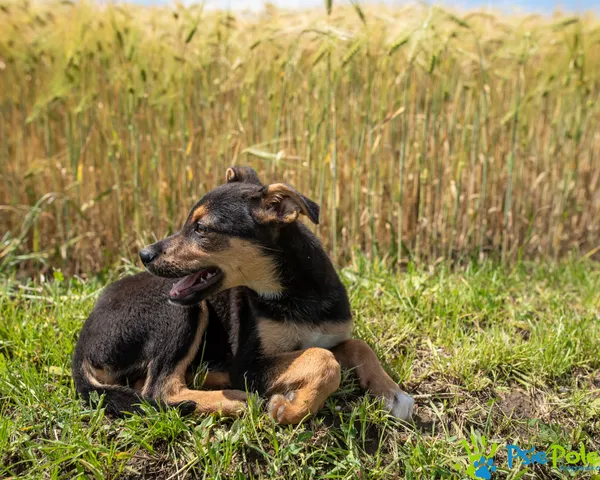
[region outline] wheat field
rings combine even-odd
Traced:
[[[286,181],[322,205],[318,234],[339,265],[359,253],[394,264],[494,257],[508,262],[522,258],[559,257],[571,253],[600,258],[600,22],[595,15],[512,15],[480,11],[455,11],[420,5],[393,8],[346,5],[294,13],[269,7],[262,13],[204,11],[202,7],[96,6],[88,2],[14,2],[0,1],[0,268],[32,272],[54,267],[73,273],[95,272],[135,258],[140,246],[179,228],[192,204],[206,191],[222,182],[229,164],[250,164],[258,170],[265,181]]]

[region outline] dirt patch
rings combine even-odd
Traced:
[[[536,417],[536,410],[531,398],[528,393],[522,390],[517,389],[501,395],[497,405],[499,408],[507,417],[515,419],[527,419]]]

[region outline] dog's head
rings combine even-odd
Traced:
[[[251,167],[230,167],[226,173],[227,183],[207,193],[192,209],[182,229],[174,235],[146,247],[140,253],[141,260],[150,272],[160,277],[179,278],[169,293],[172,302],[184,305],[197,304],[207,296],[233,287],[246,286],[263,295],[279,295],[282,289],[277,272],[276,259],[269,252],[281,228],[294,224],[301,213],[318,224],[319,206],[298,192],[292,187],[282,183],[263,185]]]

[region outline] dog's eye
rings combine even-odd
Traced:
[[[210,229],[205,225],[200,223],[196,223],[195,230],[196,233],[206,233],[210,231]]]

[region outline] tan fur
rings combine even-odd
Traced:
[[[228,372],[214,371],[208,371],[205,376],[203,384],[203,388],[210,389],[225,389],[231,387],[231,381],[230,376]]]
[[[144,389],[146,382],[147,379],[145,378],[140,378],[134,383],[133,388],[135,390],[138,392],[142,392],[143,388]]]
[[[244,411],[246,396],[245,392],[234,390],[200,391],[187,389],[186,380],[186,372],[197,354],[203,334],[208,324],[208,309],[203,301],[199,324],[192,344],[187,354],[176,367],[171,375],[160,387],[160,396],[169,403],[175,403],[190,400],[196,402],[196,411],[201,413],[220,412],[227,415],[235,415]]]
[[[192,401],[196,402],[196,413],[220,413],[227,416],[236,416],[241,414],[245,410],[247,397],[245,392],[237,390],[218,390],[200,391],[183,388],[176,393],[169,396],[167,400],[172,403],[176,403],[186,401]]]
[[[226,273],[223,290],[239,286],[247,286],[259,294],[278,294],[282,292],[283,287],[278,281],[275,262],[271,258],[263,254],[259,247],[248,241],[237,238],[230,238],[230,248],[223,251],[210,254],[211,260],[216,258],[218,267]]]
[[[113,373],[107,368],[98,368],[91,366],[85,359],[82,363],[83,367],[83,372],[90,383],[96,387],[99,387],[119,384],[114,373]],[[136,380],[132,388],[141,393],[144,387],[147,382],[147,378],[141,378]]]
[[[330,348],[350,338],[352,325],[350,319],[346,322],[324,322],[317,325],[305,325],[291,322],[277,321],[262,318],[258,320],[257,325],[263,355],[269,355],[296,350],[300,350],[312,347]]]
[[[94,367],[85,360],[82,363],[83,368],[83,372],[86,377],[91,384],[96,387],[100,387],[106,385],[113,385],[117,383],[114,375],[110,372],[108,368],[98,368]]]
[[[349,339],[331,349],[335,357],[342,367],[354,369],[359,379],[360,386],[375,395],[393,399],[394,393],[398,391],[398,386],[394,380],[385,372],[377,356],[370,346],[363,341],[358,339]]]
[[[204,217],[208,214],[208,210],[206,206],[207,205],[201,205],[195,209],[192,215],[191,220],[190,222],[193,223],[197,222],[199,220]]]
[[[287,185],[280,183],[268,185],[266,194],[263,199],[263,209],[255,213],[258,220],[264,223],[268,223],[273,221],[277,221],[285,223],[292,223],[296,221],[300,213],[308,216],[309,214],[303,201],[298,193],[292,188]],[[279,215],[275,212],[269,209],[269,205],[280,204],[279,210],[284,215]]]
[[[271,385],[268,392],[271,397],[269,404],[269,412],[273,419],[282,424],[296,424],[309,414],[313,414],[322,408],[327,398],[339,387],[341,379],[340,365],[330,351],[320,348],[311,348],[298,352],[288,352],[273,356],[277,361],[271,373]]]
[[[254,210],[254,216],[257,221],[264,224],[275,222],[280,220],[277,214],[274,210],[270,210],[266,208],[261,209]],[[297,211],[294,218],[288,215],[286,218],[281,220],[285,223],[290,223],[299,217]]]
[[[260,294],[278,295],[282,290],[282,286],[277,279],[276,266],[271,258],[263,254],[259,247],[251,242],[238,238],[228,238],[227,243],[224,247],[214,251],[206,251],[194,242],[188,241],[183,237],[174,237],[171,242],[170,247],[162,256],[160,260],[172,264],[189,271],[195,271],[209,267],[218,267],[224,272],[225,276],[222,290],[240,286],[246,286]]]

